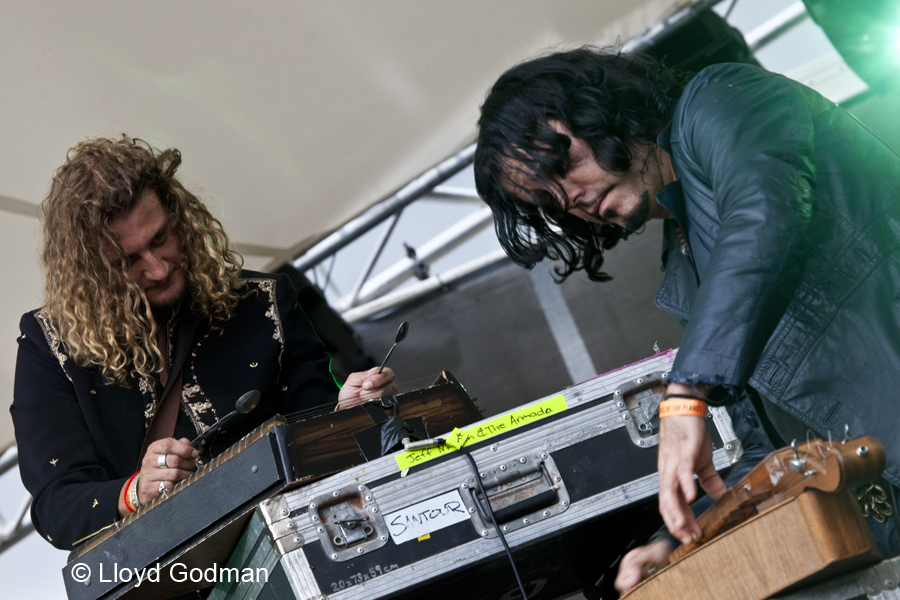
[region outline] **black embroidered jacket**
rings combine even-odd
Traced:
[[[65,347],[55,338],[43,312],[38,309],[22,316],[12,412],[18,446],[20,470],[24,485],[33,496],[32,519],[37,531],[59,549],[72,549],[75,542],[117,520],[118,495],[125,481],[135,472],[147,425],[155,412],[162,388],[155,379],[135,380],[130,387],[104,383],[98,369],[77,367],[67,355]],[[296,301],[296,294],[287,277],[243,271],[247,294],[233,317],[213,330],[206,320],[199,323],[182,369],[182,404],[174,436],[192,438],[234,409],[235,400],[253,388],[261,392],[261,403],[250,415],[242,416],[216,444],[220,449],[269,417],[337,401],[338,388],[329,370],[329,357]],[[170,336],[177,318],[170,325]]]

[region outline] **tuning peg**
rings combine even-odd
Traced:
[[[791,443],[791,447],[793,455],[789,462],[791,471],[795,473],[804,473],[806,470],[806,459],[799,455],[796,438]]]

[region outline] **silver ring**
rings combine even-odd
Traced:
[[[158,467],[162,469],[167,468],[167,454],[159,454],[157,458],[157,463]]]

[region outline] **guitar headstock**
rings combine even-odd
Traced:
[[[782,492],[786,492],[799,486],[798,493],[806,489],[817,489],[827,492],[835,492],[848,487],[854,487],[877,478],[885,467],[885,454],[881,444],[875,437],[867,436],[857,439],[840,442],[812,439],[800,444],[794,442],[791,447],[784,448],[769,455],[758,468],[764,468],[771,482],[772,487]]]
[[[702,531],[700,540],[675,549],[670,556],[670,562],[675,562],[696,549],[701,544],[711,540],[750,518],[799,495],[810,488],[828,492],[836,492],[849,487],[855,487],[878,478],[885,466],[884,448],[876,438],[867,436],[854,440],[836,442],[814,439],[772,452],[732,487],[714,504],[698,518]]]

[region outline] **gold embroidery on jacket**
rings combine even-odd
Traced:
[[[276,284],[277,280],[273,279],[248,279],[245,281],[255,283],[263,291],[267,293],[269,297],[269,307],[264,315],[275,323],[275,330],[273,334],[273,339],[279,342],[280,348],[278,359],[278,363],[280,368],[285,343],[283,331],[283,326],[276,300]]]
[[[69,357],[60,351],[60,342],[49,323],[49,315],[43,310],[34,315],[45,336],[47,342],[52,354],[56,357],[63,371],[70,383],[72,380],[65,368],[65,363]]]

